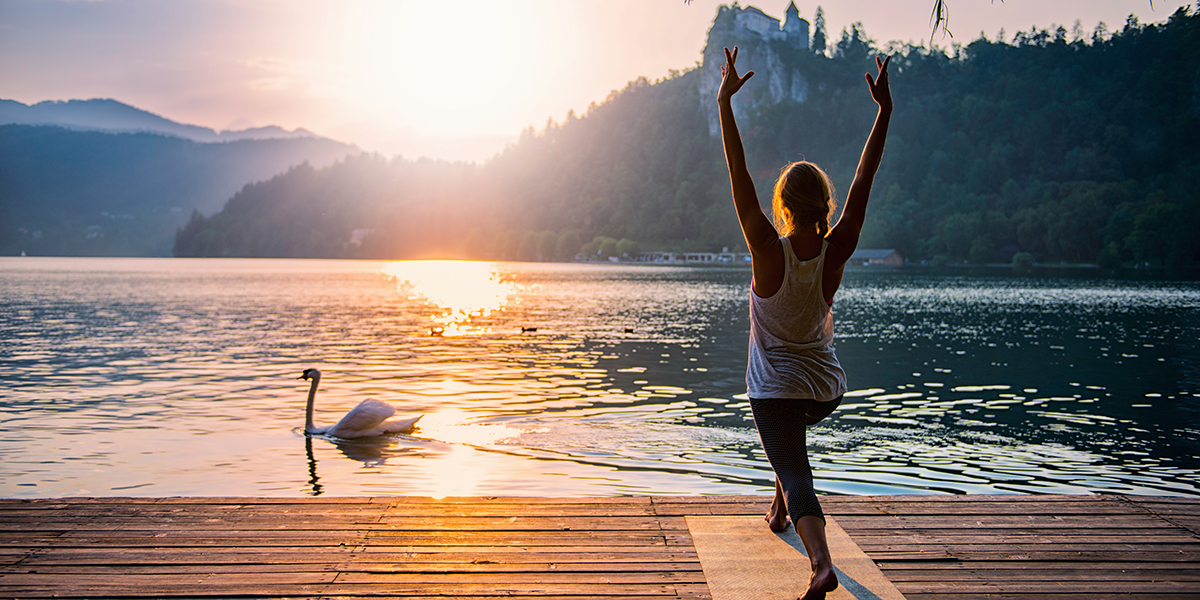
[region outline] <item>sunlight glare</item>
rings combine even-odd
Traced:
[[[488,463],[478,451],[480,447],[516,438],[522,432],[503,424],[469,423],[469,413],[461,410],[452,409],[427,415],[416,437],[434,440],[450,444],[450,450],[440,461],[429,463],[430,471],[426,474],[433,487],[430,494],[435,498],[444,498],[450,496],[465,496],[478,494],[479,483],[492,475],[486,467]]]
[[[470,413],[455,408],[426,415],[422,420],[419,437],[433,439],[447,443],[482,446],[503,442],[518,437],[522,431],[503,424],[470,422]]]
[[[444,335],[456,335],[478,330],[469,326],[473,318],[488,316],[493,310],[503,310],[525,286],[504,280],[494,263],[471,261],[439,260],[423,260],[419,261],[399,261],[387,263],[381,271],[395,279],[400,290],[409,300],[422,300],[440,309],[440,313],[431,315],[431,319],[444,330]]]
[[[382,119],[399,109],[418,115],[412,122],[425,124],[432,132],[455,134],[508,133],[513,127],[512,117],[528,104],[528,95],[543,92],[548,61],[543,44],[556,35],[547,20],[547,7],[527,3],[511,4],[476,0],[466,0],[449,5],[431,2],[367,0],[350,4],[342,38],[342,69],[350,76],[351,92],[362,106]]]

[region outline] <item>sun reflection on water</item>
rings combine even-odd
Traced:
[[[515,300],[514,296],[526,287],[511,281],[505,281],[495,263],[471,261],[445,260],[389,261],[382,269],[383,273],[395,279],[400,290],[409,300],[422,300],[440,309],[438,313],[429,316],[437,325],[436,330],[443,335],[458,335],[478,331],[487,331],[486,327],[474,327],[469,324],[474,319],[487,316],[493,311],[502,310]]]
[[[472,422],[470,413],[456,409],[449,409],[426,415],[421,422],[421,427],[415,435],[422,438],[432,439],[448,443],[481,446],[504,442],[520,435],[522,430],[509,427],[502,423]]]

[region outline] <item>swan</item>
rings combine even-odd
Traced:
[[[307,399],[305,432],[309,434],[323,434],[343,439],[350,439],[382,435],[388,433],[404,433],[411,432],[416,424],[424,415],[406,419],[390,419],[395,413],[395,408],[385,402],[367,398],[351,410],[335,425],[328,427],[314,427],[313,414],[314,401],[321,374],[317,368],[310,368],[305,370],[299,379],[312,380]]]

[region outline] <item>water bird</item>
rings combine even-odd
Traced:
[[[390,433],[407,433],[412,431],[417,423],[424,415],[405,419],[391,419],[397,410],[388,403],[369,398],[362,401],[333,426],[316,428],[313,422],[314,401],[321,374],[317,368],[307,368],[298,379],[312,380],[307,399],[305,432],[309,434],[323,434],[343,439],[351,439],[375,436]]]
[[[538,328],[536,327],[526,327],[522,326],[521,328],[521,332],[523,333],[530,332],[537,332]]]
[[[624,328],[624,333],[629,334],[630,334],[634,333],[634,328],[632,327],[628,327]]]

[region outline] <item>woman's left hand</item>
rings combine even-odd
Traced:
[[[891,112],[892,108],[892,102],[888,80],[887,68],[890,62],[891,55],[884,57],[876,57],[876,62],[879,73],[877,79],[873,79],[869,72],[865,76],[869,86],[871,95],[879,106],[881,111]]]
[[[722,81],[718,93],[718,102],[726,102],[730,101],[732,97],[745,83],[748,79],[754,75],[753,71],[747,72],[745,76],[739,78],[736,70],[735,63],[738,51],[738,47],[736,45],[731,54],[729,48],[724,48],[727,60],[727,64],[721,67]]]

